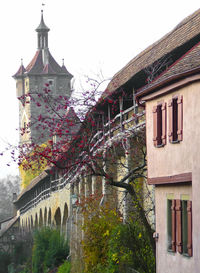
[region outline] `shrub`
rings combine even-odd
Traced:
[[[68,244],[58,230],[56,230],[49,228],[42,228],[41,230],[37,230],[35,233],[34,237],[34,241],[32,257],[32,267],[33,273],[45,273],[57,266],[61,264],[66,258],[69,254],[69,251]]]
[[[58,268],[58,272],[56,273],[70,273],[71,266],[70,262],[66,261]]]
[[[109,266],[108,267],[110,273],[128,272],[130,268],[134,269],[142,273],[151,273],[155,272],[155,259],[154,254],[151,247],[148,236],[147,236],[144,228],[139,221],[133,221],[126,224],[122,224],[118,225],[114,228],[109,241],[108,262]]]
[[[98,272],[102,272],[102,268],[106,268],[107,262],[108,244],[112,231],[116,225],[120,223],[120,218],[118,213],[116,209],[110,208],[109,204],[104,204],[104,206],[99,207],[99,200],[90,198],[86,203],[83,208],[84,222],[83,228],[84,232],[84,239],[82,243],[83,248],[83,252],[84,272],[92,272],[96,273]]]
[[[0,273],[7,273],[8,271],[8,265],[9,265],[11,261],[11,257],[9,253],[1,251],[0,252]]]

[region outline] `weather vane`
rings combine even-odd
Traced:
[[[45,5],[45,3],[42,3],[42,11]]]

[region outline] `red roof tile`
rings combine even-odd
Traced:
[[[17,77],[15,78],[23,76],[26,71],[26,70],[23,65],[21,65],[18,70],[13,76],[14,78]]]
[[[42,73],[43,69],[42,51],[40,50],[38,50],[33,58],[29,64],[26,68],[27,72],[33,74],[38,74]]]

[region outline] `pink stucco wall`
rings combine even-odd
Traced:
[[[192,185],[185,185],[156,186],[155,192],[156,212],[156,230],[159,234],[159,238],[157,244],[157,273],[176,273],[200,272],[200,82],[196,82],[179,89],[171,93],[147,102],[146,103],[146,123],[147,145],[148,171],[148,178],[176,175],[178,174],[192,172]],[[174,198],[180,199],[182,194],[187,194],[192,201],[193,223],[193,257],[189,258],[179,254],[180,253],[169,253],[167,250],[167,194],[174,194]],[[181,94],[183,97],[183,141],[177,144],[170,144],[167,137],[167,144],[161,148],[155,148],[153,144],[153,121],[152,108],[160,101],[168,102],[174,94]],[[167,123],[167,134],[168,136],[168,121]],[[167,113],[167,122],[168,120],[168,111]]]

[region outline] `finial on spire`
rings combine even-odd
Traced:
[[[21,58],[21,65],[23,65],[23,58]]]
[[[62,60],[62,64],[64,67],[64,57]]]

